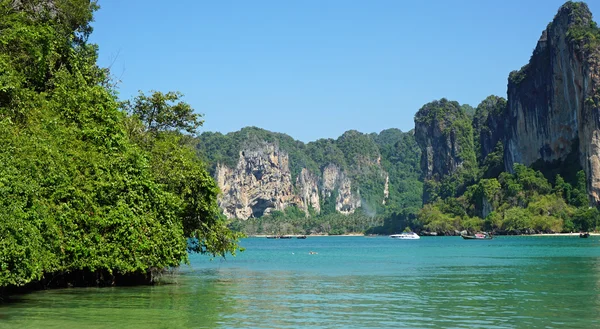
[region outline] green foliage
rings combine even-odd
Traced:
[[[508,79],[510,84],[518,85],[525,80],[526,76],[527,77],[530,65],[526,64],[519,70],[512,71],[509,73],[509,77]]]
[[[235,254],[239,235],[230,231],[218,207],[217,200],[218,188],[215,181],[206,170],[204,164],[197,156],[192,138],[198,128],[202,123],[189,104],[179,100],[181,94],[174,92],[163,93],[155,92],[149,97],[140,92],[133,102],[125,102],[124,107],[131,115],[128,123],[130,138],[150,154],[150,167],[154,177],[165,189],[179,198],[180,210],[178,214],[182,221],[185,236],[195,238],[194,243],[188,246],[191,251],[223,256],[227,253]],[[190,134],[185,136],[182,132]]]
[[[342,151],[337,145],[336,141],[332,139],[320,139],[316,141],[308,143],[306,146],[306,150],[307,156],[311,158],[318,166],[321,171],[325,166],[331,164],[335,165],[341,168],[348,168],[346,161],[346,157]]]
[[[153,134],[164,131],[184,131],[190,134],[195,134],[197,129],[202,125],[201,115],[195,113],[189,104],[179,100],[184,96],[178,92],[170,92],[164,93],[153,90],[152,95],[147,96],[142,92],[132,101],[127,101],[122,104],[127,113],[141,121],[146,131]]]
[[[381,156],[381,165],[389,176],[389,197],[386,201],[386,211],[389,213],[398,213],[408,208],[419,208],[422,204],[422,200],[421,196],[423,188],[423,184],[420,180],[421,173],[420,166],[420,159],[421,153],[418,145],[415,140],[413,131],[404,133],[396,129],[383,130],[379,135],[373,135],[373,136],[379,148]]]
[[[336,140],[336,145],[344,155],[349,166],[359,167],[360,166],[367,166],[377,161],[380,154],[379,149],[375,141],[369,135],[360,133],[360,132],[354,130],[347,131]]]
[[[494,178],[499,176],[504,170],[504,144],[500,141],[498,141],[493,151],[488,154],[484,159],[481,168],[481,173],[483,178]]]
[[[592,15],[587,5],[582,2],[573,2],[569,1],[563,5],[559,11],[568,11],[570,23],[567,33],[567,37],[571,42],[588,51],[598,51],[598,47],[600,46],[600,29],[595,21],[593,20]]]
[[[507,103],[506,99],[491,94],[478,105],[472,121],[473,126],[475,150],[478,163],[485,168],[484,176],[491,177],[497,177],[497,174],[504,169],[502,160],[503,150],[502,136],[504,123],[507,107]],[[487,159],[490,153],[496,153],[489,159]],[[501,147],[502,151],[499,151]]]
[[[460,106],[462,110],[469,118],[473,118],[475,116],[476,110],[476,109],[471,106],[467,104],[463,104]]]
[[[147,275],[153,270],[176,266],[187,260],[187,237],[196,237],[201,247],[195,250],[219,254],[235,251],[235,237],[216,216],[216,186],[181,134],[166,131],[165,126],[145,126],[136,118],[128,117],[120,110],[106,70],[96,67],[97,47],[87,43],[95,2],[80,0],[57,0],[53,1],[0,1],[0,146],[0,274],[0,287],[25,285],[33,281],[79,273],[89,273],[91,278],[107,274],[108,285],[118,275]],[[151,128],[157,132],[151,137],[145,136]]]
[[[589,205],[589,200],[587,192],[587,185],[585,172],[581,170],[577,172],[576,185],[570,189],[570,196],[569,203],[577,207],[585,207]]]
[[[531,218],[529,214],[525,209],[517,207],[507,209],[504,213],[504,218],[502,228],[509,231],[516,231],[532,229]]]
[[[425,207],[419,212],[417,220],[426,229],[435,230],[439,233],[450,233],[463,229],[474,231],[482,229],[516,233],[553,232],[580,230],[592,230],[597,226],[599,217],[596,208],[588,208],[585,174],[581,171],[577,174],[578,182],[574,187],[558,175],[553,186],[539,171],[517,164],[514,168],[514,174],[503,173],[497,178],[481,179],[469,187],[464,194],[457,198],[443,198]]]
[[[424,205],[418,215],[419,219],[423,225],[424,229],[433,232],[450,232],[454,230],[459,227],[460,223],[460,217],[445,213],[440,209],[441,204],[437,203],[433,204],[428,204]]]
[[[338,213],[332,213],[316,217],[305,217],[303,212],[299,210],[292,210],[291,213],[278,211],[273,211],[270,215],[257,218],[252,218],[245,220],[234,220],[234,227],[241,232],[247,235],[289,235],[293,234],[302,235],[309,234],[332,235],[353,234],[366,232],[370,228],[380,225],[383,220],[381,216],[372,217],[359,210],[352,214],[346,215]]]
[[[600,219],[600,213],[597,208],[580,208],[575,211],[572,217],[573,229],[577,231],[586,231],[584,232],[595,230],[599,223]]]

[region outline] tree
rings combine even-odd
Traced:
[[[87,43],[93,11],[97,8],[95,1],[84,0],[22,1],[0,0],[0,146],[0,267],[0,294],[4,287],[25,285],[37,281],[42,284],[114,285],[123,277],[134,278],[135,282],[151,282],[155,271],[178,266],[187,260],[188,236],[199,238],[192,249],[220,255],[235,250],[237,236],[231,235],[222,219],[216,215],[216,186],[189,145],[191,138],[178,132],[191,130],[201,123],[185,104],[171,105],[173,94],[162,97],[171,107],[160,108],[175,113],[175,120],[165,114],[146,127],[138,118],[127,118],[119,106],[107,70],[96,66],[98,46]],[[141,143],[145,139],[152,139],[152,143]],[[160,98],[150,99],[159,104]]]
[[[195,238],[195,242],[190,245],[191,251],[223,256],[228,252],[234,254],[238,247],[237,242],[241,235],[228,229],[226,221],[221,214],[217,203],[218,187],[203,163],[196,154],[192,137],[202,122],[189,104],[179,100],[182,95],[176,92],[155,92],[149,97],[141,93],[134,100],[123,103],[124,107],[131,116],[129,126],[138,129],[131,129],[130,134],[134,140],[138,141],[139,145],[150,153],[150,166],[154,176],[167,190],[178,196],[181,203],[180,215],[185,236]]]
[[[572,220],[575,230],[586,231],[584,232],[595,230],[596,227],[600,218],[600,212],[595,208],[578,208],[573,215]]]
[[[184,96],[179,92],[171,92],[164,93],[157,91],[152,91],[152,96],[146,96],[141,90],[138,96],[132,101],[125,101],[122,106],[128,114],[138,118],[143,124],[146,131],[155,134],[162,131],[184,131],[193,135],[203,123],[202,116],[194,112],[193,108],[188,104],[179,100]]]
[[[523,208],[515,207],[509,209],[505,211],[504,215],[503,228],[510,231],[518,231],[530,229],[532,228],[531,218],[529,214]]]
[[[576,186],[572,189],[571,194],[571,200],[570,198],[569,203],[577,207],[587,207],[589,204],[589,199],[587,193],[587,185],[585,171],[581,170],[577,172],[576,178],[577,176]]]

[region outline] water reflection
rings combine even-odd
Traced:
[[[0,328],[133,328],[217,328],[223,320],[223,315],[229,312],[221,286],[209,280],[200,282],[190,282],[186,277],[180,276],[175,284],[146,287],[135,287],[70,289],[43,291],[21,296],[20,302],[3,306],[0,310],[5,320],[0,322]]]
[[[510,237],[474,244],[459,238],[424,238],[416,244],[373,238],[324,238],[300,241],[245,240],[247,252],[235,259],[210,261],[200,256],[192,256],[192,265],[183,267],[172,285],[126,288],[53,290],[24,296],[24,302],[0,307],[0,328],[335,328],[379,328],[383,327],[426,328],[579,328],[600,327],[600,302],[598,296],[600,285],[600,240],[586,239],[543,238]],[[319,255],[309,255],[308,250],[317,250]]]

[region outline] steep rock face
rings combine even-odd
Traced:
[[[480,163],[493,151],[497,143],[504,140],[504,129],[507,104],[506,99],[492,95],[489,96],[478,105],[475,111],[473,122],[473,126],[475,133],[475,139],[477,147],[477,157]]]
[[[300,208],[308,215],[310,206],[318,215],[321,211],[320,205],[319,186],[318,188],[319,181],[317,177],[305,168],[303,168],[300,174],[296,180],[296,186],[299,191],[299,196],[301,200]]]
[[[440,194],[439,187],[437,183],[465,168],[471,168],[475,166],[476,162],[473,143],[473,131],[470,119],[457,102],[442,99],[424,105],[415,116],[415,139],[421,150],[421,168],[425,184],[423,195],[423,202],[426,203],[433,199],[438,194],[443,197],[452,196],[458,191],[455,190],[445,191]],[[458,187],[459,182],[453,186]]]
[[[598,42],[588,35],[600,36],[586,4],[569,2],[562,6],[553,21],[543,33],[539,40],[529,63],[520,70],[511,73],[508,85],[508,112],[506,118],[506,140],[504,152],[504,162],[507,170],[512,172],[515,163],[530,165],[540,160],[548,162],[565,160],[570,153],[577,151],[581,167],[585,170],[588,180],[588,189],[592,200],[596,202],[600,201],[600,133],[598,85],[600,77]],[[571,149],[578,144],[578,149]]]
[[[382,203],[384,205],[386,204],[387,200],[389,197],[389,175],[386,175],[386,178],[384,188],[384,197]]]
[[[228,218],[237,218],[246,219],[252,217],[259,217],[274,210],[284,210],[288,205],[298,203],[298,199],[293,193],[293,187],[291,181],[291,176],[288,164],[288,156],[285,152],[281,152],[276,145],[265,143],[255,145],[252,149],[246,149],[240,153],[239,161],[235,170],[223,165],[218,165],[216,171],[217,182],[222,193],[219,199],[219,204]]]
[[[322,182],[322,194],[324,198],[329,198],[333,192],[337,190],[337,194],[335,207],[336,211],[345,214],[350,214],[355,212],[361,205],[361,200],[358,192],[353,193],[352,188],[352,183],[350,179],[337,165],[329,164],[323,169]]]
[[[463,165],[465,159],[462,155],[462,151],[465,146],[460,141],[462,137],[469,138],[460,128],[454,124],[459,120],[468,120],[468,118],[457,102],[451,102],[443,98],[442,100],[429,103],[422,107],[417,113],[415,117],[415,134],[416,140],[422,150],[421,161],[421,167],[425,178],[429,179],[437,177],[439,178],[454,172]]]
[[[333,164],[329,164],[323,169],[322,182],[322,194],[324,198],[328,198],[338,185],[338,181],[341,174],[339,167]]]
[[[219,205],[228,218],[246,219],[259,217],[266,215],[275,210],[283,211],[286,207],[294,205],[309,215],[309,207],[318,215],[321,211],[321,197],[328,198],[335,192],[335,210],[344,214],[352,214],[361,204],[360,193],[352,188],[352,181],[338,166],[331,164],[324,168],[321,179],[307,169],[303,167],[293,186],[289,166],[288,154],[279,150],[277,145],[265,142],[261,142],[241,151],[237,165],[234,169],[219,163],[215,170],[216,181],[222,193],[219,198]]]

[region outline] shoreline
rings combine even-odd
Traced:
[[[318,234],[305,234],[307,235],[302,234],[296,235],[298,234],[280,235],[265,234],[249,235],[246,237],[250,238],[264,238],[274,236],[283,236],[295,238],[303,236],[308,237],[347,237],[366,236],[362,233],[353,233],[349,234],[338,235]]]
[[[296,238],[301,236],[310,237],[355,237],[359,236],[370,237],[386,237],[390,235],[375,235],[371,236],[360,233],[351,233],[353,234],[333,235],[323,234],[319,234],[295,235],[280,235],[283,236],[288,236],[292,238]],[[509,235],[494,235],[494,237],[503,236],[522,236],[541,237],[574,236],[578,237],[581,233],[540,233],[538,234],[531,234]],[[257,234],[259,235],[250,235],[246,238],[265,238],[273,236],[273,235]],[[590,236],[600,236],[600,232],[588,232]],[[443,235],[439,235],[436,237],[445,237]],[[279,234],[275,236],[280,236]]]
[[[528,235],[524,234],[522,235],[529,236],[578,236],[581,234],[579,233],[542,233],[540,234],[532,234]],[[587,233],[591,236],[600,236],[600,232],[589,232]]]

